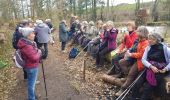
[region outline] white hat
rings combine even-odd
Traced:
[[[39,25],[37,24],[42,24],[43,22],[43,21],[38,19],[37,21],[36,19],[36,24]]]
[[[25,38],[29,36],[33,31],[34,33],[34,29],[32,28],[28,28],[30,27],[23,28],[19,27],[19,32],[22,33],[23,37],[25,37]]]

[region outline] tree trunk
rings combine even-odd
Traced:
[[[88,19],[88,15],[87,12],[88,14],[87,9],[87,0],[85,0],[86,8],[86,20]]]
[[[23,0],[21,0],[22,10],[22,14],[23,18],[25,18],[24,9],[24,4]]]
[[[94,6],[93,11],[93,19],[95,22],[97,17],[96,8],[96,0],[94,0],[94,4],[93,2]]]

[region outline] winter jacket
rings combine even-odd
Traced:
[[[87,34],[87,38],[91,40],[92,39],[98,36],[99,32],[95,26],[91,26]]]
[[[18,48],[20,49],[21,53],[21,55],[23,59],[25,62],[25,68],[30,68],[28,69],[38,67],[38,65],[40,61],[40,59],[41,53],[39,49],[37,49],[36,43],[24,38],[21,38],[18,43]]]
[[[50,38],[49,34],[51,33],[50,28],[44,23],[40,24],[38,24],[35,28],[35,32],[37,33],[36,36],[39,43],[48,43]]]
[[[168,72],[170,69],[170,48],[168,47],[166,47],[168,46],[162,43],[163,44],[164,54],[167,66],[165,68]],[[142,59],[142,63],[143,63],[145,67],[149,68],[151,65],[147,60],[148,53],[151,48],[150,44],[149,46],[147,46],[144,52]]]
[[[131,48],[131,47],[136,39],[137,39],[137,35],[136,32],[133,32],[129,35],[125,34],[124,37],[123,41],[124,40],[121,44],[119,49],[120,53],[126,46],[127,49]]]
[[[109,31],[104,32],[104,37],[103,42],[107,42],[107,48],[110,50],[114,50],[115,49],[117,45],[116,40],[118,32],[118,30],[114,28],[113,28]]]
[[[137,51],[133,53],[131,53],[132,55],[131,56],[132,58],[136,58],[137,59],[137,63],[138,71],[144,70],[142,69],[144,68],[141,60],[145,49],[148,45],[148,40],[141,40],[140,42],[139,40],[137,47]]]
[[[68,38],[68,29],[67,29],[65,24],[62,22],[61,22],[59,26],[59,38],[60,42],[67,42]]]

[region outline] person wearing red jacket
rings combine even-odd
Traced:
[[[146,27],[142,26],[137,29],[138,41],[137,46],[136,44],[135,50],[131,51],[127,50],[123,59],[120,60],[119,63],[122,74],[124,74],[124,76],[127,76],[126,80],[119,91],[114,95],[118,96],[121,95],[126,88],[128,88],[129,85],[132,84],[132,83],[138,75],[144,68],[144,65],[143,65],[141,60],[146,47],[147,47],[149,43],[148,40],[148,36],[149,32]],[[133,61],[130,60],[134,59],[133,60]]]
[[[130,20],[127,24],[128,33],[125,33],[121,43],[118,49],[119,49],[117,55],[118,56],[116,56],[112,59],[112,63],[114,66],[109,70],[107,74],[110,75],[115,74],[114,69],[116,66],[119,70],[119,65],[118,61],[123,58],[126,51],[127,50],[131,48],[134,43],[134,42],[137,38],[137,35],[135,31],[136,27],[134,22],[130,22]]]
[[[28,100],[36,100],[35,95],[35,84],[37,79],[38,71],[38,67],[40,60],[41,54],[41,50],[38,49],[35,42],[34,41],[35,34],[34,33],[34,29],[32,28],[21,28],[19,29],[23,36],[24,37],[20,39],[17,45],[19,50],[20,50],[21,54],[22,57],[25,62],[24,68],[27,74],[27,79],[28,95]]]

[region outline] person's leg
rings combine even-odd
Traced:
[[[38,72],[38,68],[35,68],[31,69],[26,69],[28,78],[28,82],[27,80],[28,84],[27,82],[28,92],[28,100],[35,100],[35,85],[37,78]]]
[[[24,79],[27,79],[27,73],[23,67]]]
[[[131,67],[126,80],[124,84],[123,84],[121,88],[116,94],[116,96],[122,95],[121,94],[122,92],[130,86],[138,75],[139,74],[138,71],[136,63],[133,65],[131,66],[133,67]]]
[[[135,62],[130,69],[126,80],[124,84],[123,83],[122,88],[126,89],[130,84],[133,84],[131,83],[135,80],[139,73],[138,71],[137,64]]]
[[[65,42],[61,42],[61,49],[62,51],[65,50]]]
[[[44,43],[45,54],[44,58],[47,58],[48,54],[48,43]]]
[[[131,98],[132,100],[136,100],[136,98],[139,98],[141,93],[140,94],[140,89],[144,84],[146,81],[146,72],[144,72],[142,76],[141,74],[141,76],[135,84],[133,88],[132,86],[132,91],[131,89],[132,93]]]
[[[38,41],[37,46],[39,49],[43,46],[43,43],[39,43]]]
[[[90,54],[91,54],[92,47],[93,45],[93,41],[90,41],[88,44],[87,53]]]
[[[106,54],[112,51],[110,50],[106,47],[104,49],[99,52],[99,58],[100,60],[99,65],[103,66],[104,64],[104,59]]]
[[[145,85],[144,83],[143,93],[140,99],[141,100],[147,100],[151,99],[151,95],[155,87],[150,85],[147,81]]]
[[[119,59],[120,60],[124,57],[124,53],[122,53],[120,54],[115,56],[112,60],[112,66],[110,70],[109,70],[107,74],[110,75],[114,74],[116,69],[119,70],[120,70],[120,67],[118,61],[119,63]]]
[[[119,63],[118,64],[120,69],[123,74],[127,75],[129,70],[128,67],[130,66],[130,62],[126,61],[128,60],[123,59],[119,60]]]

